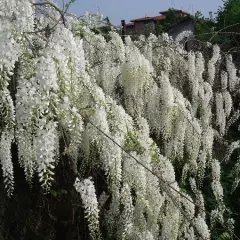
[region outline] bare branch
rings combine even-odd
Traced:
[[[221,31],[226,29],[240,24],[240,23],[235,23],[237,24],[230,25],[223,28],[216,32],[216,34],[211,37],[209,41],[211,42],[211,41],[218,33],[223,32]]]
[[[57,6],[52,3],[48,1],[44,1],[46,2],[36,3],[32,3],[34,7],[35,6],[43,6],[48,5],[52,7],[57,11],[60,13],[62,20],[62,21],[65,27],[65,23],[66,25],[64,14],[62,10],[57,7]]]

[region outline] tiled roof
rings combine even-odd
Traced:
[[[145,21],[153,20],[152,17],[142,17],[144,18],[140,18],[132,20],[130,21],[132,22]]]
[[[161,20],[166,18],[166,16],[155,16],[151,17],[145,17],[132,20],[131,21],[131,22],[146,21],[152,21]]]
[[[156,21],[161,20],[166,18],[166,13],[167,15],[168,11],[163,11],[159,13],[163,15],[158,16],[148,17],[139,18],[129,21],[131,22],[135,23],[133,22],[146,21]],[[189,16],[190,16],[190,14],[181,10],[173,9],[177,12],[175,13],[183,14]]]
[[[175,9],[172,10],[175,10],[176,13],[181,13],[186,15],[190,15],[190,14],[184,11]],[[166,11],[159,12],[159,13],[164,15],[168,13],[168,10]]]
[[[166,16],[156,16],[152,18],[155,20],[161,20],[166,18]]]

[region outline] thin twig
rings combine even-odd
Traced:
[[[66,22],[65,24],[65,19],[63,11],[57,7],[57,6],[52,3],[48,1],[44,1],[46,2],[36,3],[32,3],[34,7],[35,6],[43,6],[48,5],[52,7],[57,11],[60,13],[62,20],[62,21],[65,27]]]
[[[217,32],[216,33],[216,34],[211,37],[209,41],[211,41],[218,33],[222,32],[222,30],[235,26],[240,24],[240,23],[235,23],[237,24],[230,25],[221,29]]]

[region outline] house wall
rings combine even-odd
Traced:
[[[135,26],[133,25],[131,26],[126,26],[126,34],[130,34],[135,32]]]
[[[194,20],[189,20],[184,22],[183,22],[177,25],[171,29],[168,33],[175,41],[176,36],[182,32],[185,31],[192,31],[194,35],[195,31],[195,25],[193,21]]]
[[[154,22],[152,21],[137,21],[139,22],[135,22],[135,32],[139,34],[141,33],[143,34],[145,33],[150,30],[150,32],[153,32],[154,30]],[[147,23],[148,24],[150,25],[150,29],[148,30],[146,27]]]
[[[143,21],[138,21],[140,22],[135,22],[135,32],[138,33],[143,33],[145,30],[145,25]]]

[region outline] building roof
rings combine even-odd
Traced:
[[[148,21],[158,21],[166,18],[166,16],[168,12],[168,10],[166,11],[159,12],[161,15],[160,16],[146,17],[139,18],[131,20],[130,22],[131,22],[135,23],[133,22]],[[175,12],[179,14],[183,14],[187,16],[190,16],[190,14],[184,11],[176,9],[172,9],[176,11]]]
[[[176,9],[173,9],[176,13],[181,14],[187,15],[190,16],[190,14],[184,11]],[[160,14],[165,15],[168,13],[168,10],[166,11],[159,12]]]
[[[168,10],[166,11],[158,12],[162,15],[150,17],[145,16],[147,17],[144,17],[131,20],[130,22],[133,22],[126,25],[127,26],[134,26],[132,25],[136,22],[153,21],[157,21],[165,19],[168,12]],[[176,9],[172,9],[176,11],[175,12],[179,14],[183,14],[189,17],[191,16],[190,14],[184,11]]]
[[[135,22],[142,21],[146,21],[153,20],[152,17],[142,17],[144,18],[140,18],[129,21],[131,22]]]
[[[129,23],[127,24],[125,25],[127,26],[134,26],[134,23]]]
[[[152,20],[158,21],[156,20],[161,20],[166,18],[166,16],[156,16],[152,18],[154,19]]]
[[[166,16],[155,16],[151,17],[145,17],[132,20],[129,22],[133,22],[134,24],[134,22],[145,21],[154,21],[161,20],[166,18]]]

